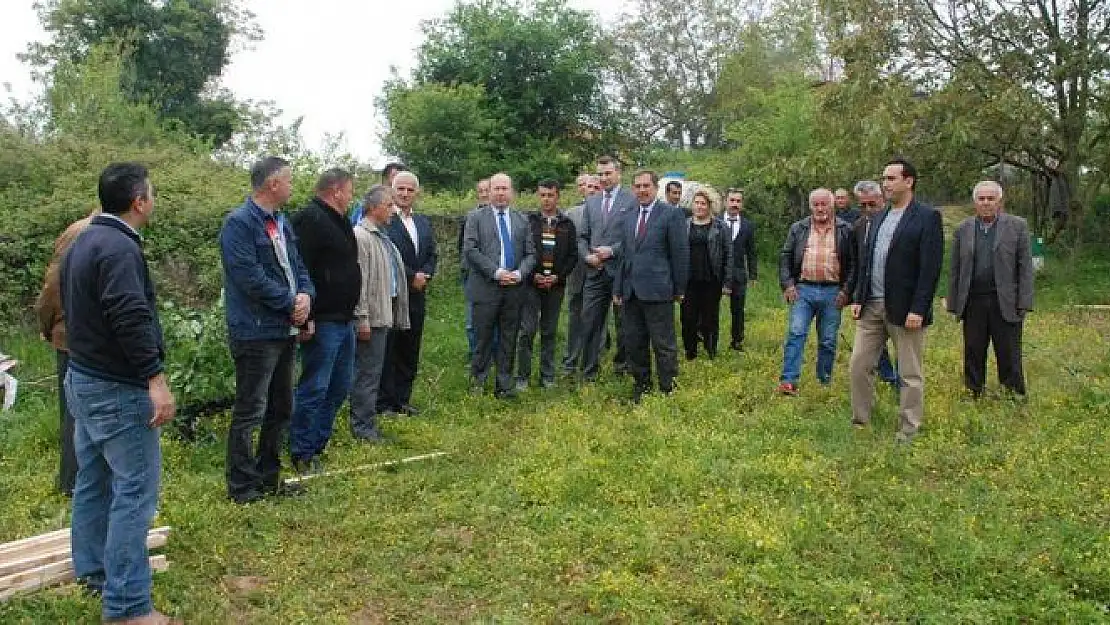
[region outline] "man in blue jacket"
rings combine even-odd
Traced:
[[[102,591],[102,615],[105,622],[138,623],[172,623],[153,608],[146,538],[157,504],[161,472],[160,427],[175,418],[175,403],[164,374],[164,342],[156,306],[154,287],[142,251],[142,239],[138,232],[151,218],[155,201],[146,168],[136,162],[109,165],[100,176],[98,191],[103,213],[93,217],[85,231],[77,237],[63,261],[61,271],[62,302],[68,331],[69,365],[64,385],[68,403],[74,414],[74,446],[79,467],[73,497],[71,541],[75,575],[92,589]]]
[[[227,495],[238,504],[250,503],[268,495],[295,494],[295,490],[280,481],[280,451],[290,419],[293,400],[294,338],[308,319],[315,291],[299,253],[293,231],[279,210],[290,199],[292,180],[288,163],[277,157],[266,157],[251,168],[252,194],[226,218],[219,237],[224,275],[226,315],[231,351],[236,371],[236,394],[229,431],[226,464]],[[261,427],[257,447],[253,444],[254,431]]]

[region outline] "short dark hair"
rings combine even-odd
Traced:
[[[554,189],[557,195],[560,190],[560,186],[557,180],[551,179],[544,179],[539,181],[537,187],[547,189]]]
[[[659,180],[659,176],[654,170],[648,169],[638,169],[634,174],[632,178],[633,181],[642,176],[646,175],[650,176],[653,184],[657,185]]]
[[[341,186],[349,182],[353,181],[353,175],[348,171],[341,168],[333,168],[324,172],[319,178],[314,189],[316,193],[322,193],[337,186]]]
[[[280,157],[274,156],[267,156],[258,161],[251,167],[250,174],[251,185],[253,190],[257,191],[263,187],[268,179],[285,168],[289,166],[289,162]]]
[[[123,162],[109,164],[100,175],[98,183],[98,195],[102,210],[107,213],[117,215],[125,214],[130,210],[134,200],[138,198],[147,198],[151,190],[149,183],[149,173],[145,166],[136,162]]]
[[[668,191],[673,187],[677,187],[681,191],[683,187],[682,183],[676,180],[672,180],[665,185],[665,190]]]
[[[620,161],[613,157],[608,155],[603,155],[598,157],[596,161],[596,165],[613,165],[617,170],[621,169],[621,165]]]
[[[917,175],[917,171],[913,164],[910,161],[903,157],[895,157],[887,162],[884,167],[892,165],[900,165],[902,176],[912,178],[911,189],[915,189],[918,176]]]
[[[407,171],[408,169],[406,165],[400,162],[391,162],[386,164],[382,171],[382,182],[388,184],[390,181],[390,177],[394,172]]]

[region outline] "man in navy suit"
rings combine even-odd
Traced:
[[[743,216],[743,190],[738,188],[729,188],[726,193],[727,212],[724,217],[724,221],[731,234],[733,249],[732,283],[729,287],[731,319],[731,349],[739,351],[743,349],[745,334],[745,307],[748,282],[757,280],[758,270],[755,242],[755,226],[751,220]]]
[[[943,227],[940,212],[915,200],[916,170],[906,159],[891,160],[884,168],[882,184],[890,203],[886,210],[875,218],[862,245],[858,276],[851,311],[858,324],[850,365],[853,425],[864,428],[869,423],[874,396],[873,371],[888,337],[892,338],[896,349],[898,371],[902,379],[900,391],[900,428],[896,436],[898,442],[909,443],[916,434],[923,418],[923,382],[922,365],[925,328],[932,322],[932,305],[943,262]]]
[[[510,398],[516,394],[512,375],[521,311],[524,301],[524,281],[530,278],[536,263],[535,246],[527,219],[511,206],[513,198],[512,180],[507,174],[501,173],[490,177],[491,204],[468,213],[464,232],[463,257],[467,265],[467,289],[474,302],[473,322],[477,335],[477,343],[471,366],[471,392],[482,392],[488,378],[493,348],[494,328],[499,329],[499,342],[496,352],[497,374],[494,394],[500,398]]]
[[[401,254],[409,289],[410,329],[391,332],[388,340],[386,365],[384,369],[379,391],[378,410],[380,414],[396,412],[413,416],[420,413],[411,403],[413,384],[417,374],[426,310],[426,290],[436,271],[438,255],[433,230],[427,218],[412,211],[420,190],[419,181],[416,175],[408,171],[401,171],[393,179],[395,212],[386,229],[390,238]]]
[[[620,164],[613,157],[603,156],[597,160],[598,176],[602,185],[602,191],[587,198],[582,217],[582,227],[578,232],[579,261],[585,264],[585,278],[583,289],[582,321],[584,325],[582,377],[584,381],[593,381],[597,377],[606,330],[608,311],[613,301],[613,283],[621,249],[620,223],[624,214],[635,210],[636,199],[628,190],[620,185]],[[616,321],[617,337],[617,351],[614,361],[615,370],[625,367],[625,355],[621,338],[621,320],[618,313]]]
[[[640,170],[633,176],[633,187],[637,203],[636,209],[624,216],[620,223],[621,256],[614,283],[614,302],[623,306],[623,336],[635,382],[633,401],[638,402],[644,393],[652,389],[649,346],[655,357],[660,390],[667,394],[673,391],[678,369],[677,346],[674,316],[674,302],[681,301],[688,281],[690,250],[685,214],[681,209],[656,199],[658,178],[654,171]]]

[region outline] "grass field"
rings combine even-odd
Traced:
[[[785,319],[770,259],[763,259],[762,278],[749,297],[748,351],[682,364],[679,392],[629,406],[630,382],[604,377],[596,386],[530,392],[512,404],[467,395],[462,310],[457,286],[440,283],[432,298],[417,403],[427,409],[420,418],[387,421],[394,444],[367,448],[351,441],[343,412],[326,466],[340,468],[441,450],[450,456],[400,468],[318,479],[304,498],[239,507],[224,499],[223,460],[226,417],[206,424],[196,444],[165,438],[164,490],[158,523],[174,526],[166,552],[172,568],[155,577],[156,604],[190,623],[309,623],[599,622],[612,623],[771,622],[895,623],[1104,622],[1110,619],[1110,348],[1110,314],[1069,309],[1069,303],[1106,303],[1109,263],[1054,264],[1038,281],[1038,308],[1025,325],[1025,354],[1030,396],[1025,404],[995,394],[975,403],[962,392],[960,326],[941,312],[926,341],[926,424],[912,446],[895,445],[896,397],[883,388],[871,429],[851,429],[846,373],[853,324],[844,322],[833,386],[825,390],[813,379],[814,337],[810,338],[799,398],[775,396]],[[68,501],[52,493],[57,429],[51,353],[24,329],[0,333],[0,347],[24,360],[18,372],[26,385],[16,410],[0,416],[0,541],[66,526]],[[66,586],[0,605],[0,623],[99,623],[99,603]]]

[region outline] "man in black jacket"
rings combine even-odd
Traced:
[[[726,194],[727,211],[723,219],[731,234],[733,249],[732,285],[724,285],[729,288],[731,320],[731,350],[742,350],[745,336],[745,311],[747,283],[757,281],[758,271],[758,264],[754,237],[756,228],[751,220],[743,216],[743,191],[738,188],[729,188]]]
[[[72,503],[72,558],[76,577],[102,593],[102,615],[104,622],[169,622],[153,608],[146,538],[157,505],[161,470],[160,427],[175,418],[175,403],[164,373],[164,343],[156,306],[155,291],[143,253],[139,230],[149,222],[154,208],[153,190],[145,167],[135,162],[109,165],[100,176],[98,191],[103,213],[96,216],[72,244],[61,268],[62,301],[67,324],[70,358],[64,387],[75,421],[74,444],[79,468]]]
[[[853,283],[856,264],[854,238],[850,225],[835,216],[833,193],[827,189],[817,189],[809,194],[811,216],[792,224],[780,254],[779,279],[786,300],[791,306],[779,392],[788,395],[796,395],[801,371],[801,362],[810,324],[815,317],[819,341],[816,374],[819,383],[826,385],[831,381],[842,308],[850,301],[850,287]]]
[[[541,384],[545,389],[555,385],[555,346],[559,317],[567,281],[577,262],[577,236],[574,224],[565,214],[558,210],[559,186],[555,180],[544,180],[539,183],[537,192],[541,211],[527,215],[535,247],[537,261],[532,276],[525,279],[524,301],[521,312],[520,333],[518,342],[517,391],[526,390],[531,377],[532,351],[535,334],[538,326],[541,338],[540,369]]]
[[[294,409],[290,422],[289,447],[294,469],[301,473],[318,468],[319,458],[330,439],[336,414],[348,396],[353,376],[355,345],[354,310],[360,295],[361,274],[358,263],[357,244],[346,214],[353,197],[353,176],[344,169],[332,169],[324,173],[317,182],[314,199],[291,219],[299,251],[316,290],[316,299],[305,330],[300,335],[302,368],[295,394]]]
[[[410,329],[391,332],[388,340],[386,365],[381,382],[378,401],[378,413],[400,413],[413,416],[420,412],[411,403],[412,390],[417,373],[426,311],[426,290],[436,271],[438,258],[436,242],[430,221],[424,215],[416,214],[413,209],[420,192],[419,180],[413,172],[402,171],[393,180],[394,214],[385,231],[400,252],[404,263],[409,292]]]
[[[886,211],[875,218],[861,249],[860,271],[852,306],[852,315],[858,322],[850,365],[853,424],[862,428],[869,422],[874,396],[873,372],[880,352],[888,337],[892,338],[897,352],[898,372],[902,379],[900,394],[900,428],[896,436],[897,442],[910,442],[920,427],[924,410],[922,366],[925,328],[932,322],[932,305],[943,262],[943,227],[940,212],[915,200],[916,169],[905,159],[893,159],[884,168],[882,185],[890,203]]]

